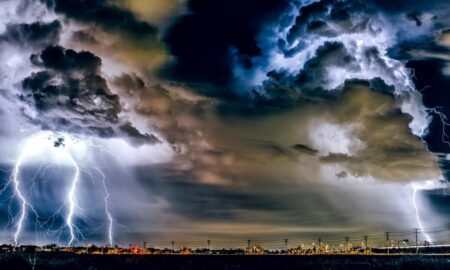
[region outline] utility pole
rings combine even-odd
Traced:
[[[348,253],[349,245],[349,239],[351,239],[347,236],[348,237],[345,237],[346,246],[346,250]]]
[[[144,241],[143,244],[142,253],[146,253],[146,250],[147,242]]]
[[[285,246],[285,250],[287,253],[288,247],[288,239],[284,239]]]
[[[418,246],[418,235],[419,229],[417,228],[414,229],[415,235],[415,244],[417,248]]]
[[[368,245],[368,236],[366,236],[368,235],[364,236],[365,248],[367,251]]]
[[[320,236],[318,239],[319,252],[321,249],[322,243],[322,239]]]
[[[175,241],[172,240],[171,243],[171,249],[173,253],[174,251],[174,249]]]
[[[207,245],[208,253],[210,253],[211,247],[211,240],[207,240]]]
[[[419,251],[418,237],[418,233],[419,229],[417,228],[414,229],[415,234],[415,238],[416,252],[417,254]]]
[[[390,250],[389,249],[390,245],[389,240],[390,242],[389,235],[390,237],[390,232],[386,232],[385,235],[386,235],[387,247],[387,253],[389,256]]]

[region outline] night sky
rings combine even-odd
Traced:
[[[421,240],[440,241],[433,231],[450,228],[450,201],[448,185],[450,160],[450,3],[443,0],[371,0],[2,0],[0,7],[0,243],[117,244],[177,240],[184,241],[304,238],[353,236],[421,228]]]

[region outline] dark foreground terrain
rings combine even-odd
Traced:
[[[110,270],[123,269],[127,270],[142,269],[155,269],[159,270],[172,269],[195,270],[232,270],[236,269],[261,270],[325,269],[329,270],[340,269],[362,269],[366,270],[375,269],[419,269],[423,270],[432,269],[450,269],[450,256],[437,255],[417,256],[383,256],[343,255],[287,256],[261,255],[248,256],[230,255],[215,256],[195,255],[152,255],[148,256],[130,255],[83,255],[61,254],[37,254],[35,258],[33,254],[16,255],[0,255],[0,270],[19,270],[26,269],[45,270],[49,269],[74,270]]]

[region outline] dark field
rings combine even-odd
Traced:
[[[197,270],[230,270],[239,269],[260,270],[324,269],[362,269],[366,270],[375,269],[419,269],[423,270],[432,269],[450,269],[450,256],[370,256],[346,255],[334,256],[330,255],[302,256],[276,256],[272,255],[260,256],[256,255],[244,256],[233,255],[227,256],[181,255],[157,255],[145,256],[123,255],[83,255],[61,254],[39,254],[37,255],[0,255],[0,270],[19,270],[26,269],[45,270],[49,269],[74,270],[85,269],[89,270],[118,269],[132,270],[137,269],[155,269],[159,270],[172,269]]]

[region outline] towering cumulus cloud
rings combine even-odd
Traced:
[[[57,242],[64,245],[81,244],[90,241],[113,244],[152,240],[213,238],[220,239],[280,238],[325,235],[338,236],[426,227],[441,227],[449,211],[436,212],[431,199],[427,205],[420,190],[440,187],[446,180],[450,147],[450,109],[447,103],[450,68],[449,4],[445,1],[416,1],[413,8],[409,1],[317,0],[151,0],[147,1],[127,0],[6,0],[0,2],[0,142],[4,152],[1,158],[0,200],[10,199],[10,205],[0,205],[0,240],[12,242]],[[427,221],[420,220],[419,209]]]

